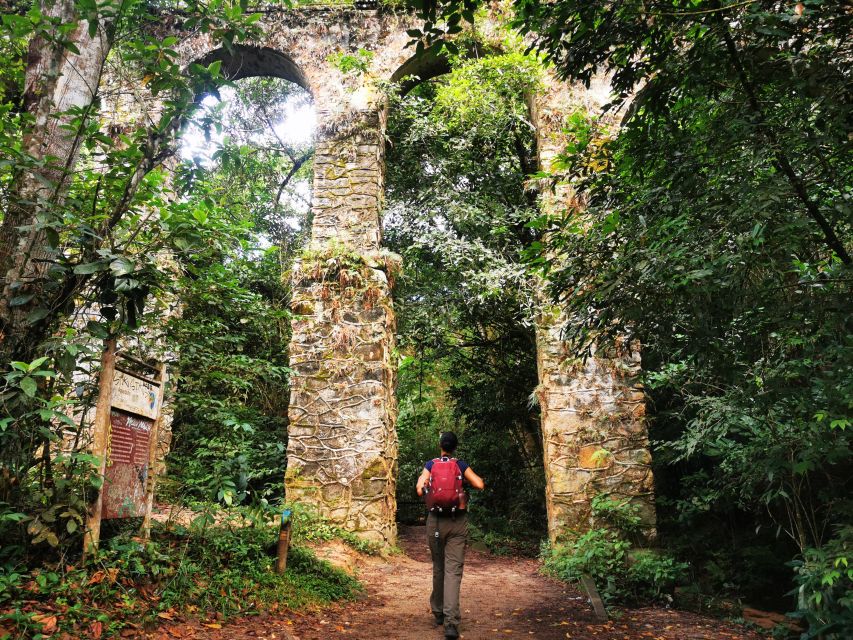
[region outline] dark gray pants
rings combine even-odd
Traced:
[[[426,527],[429,546],[433,564],[433,586],[430,603],[433,614],[444,615],[445,624],[460,625],[460,587],[463,573],[465,549],[468,531],[468,523],[467,514],[461,514],[451,517],[440,517],[429,513]]]

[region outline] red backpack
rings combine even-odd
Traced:
[[[461,470],[455,458],[445,459],[438,458],[433,460],[426,498],[427,508],[431,511],[440,513],[445,512],[452,512],[464,506],[465,498],[463,487],[463,478]]]

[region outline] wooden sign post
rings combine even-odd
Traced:
[[[150,536],[152,514],[156,480],[156,471],[159,437],[163,414],[162,407],[164,394],[168,376],[165,363],[161,365],[159,377],[160,383],[157,405],[159,410],[151,431],[148,464],[148,472],[146,490],[145,512],[141,532],[143,539],[148,540]]]
[[[292,530],[291,527],[291,510],[284,510],[282,513],[277,550],[276,573],[281,574],[285,573]]]
[[[155,366],[127,355],[116,353],[116,339],[110,339],[104,352],[99,380],[99,394],[95,412],[92,453],[99,458],[99,474],[103,482],[97,498],[89,512],[84,540],[84,554],[95,552],[99,544],[101,523],[105,519],[143,517],[142,532],[146,538],[150,531],[159,433],[166,373],[164,365]],[[139,373],[140,369],[150,371],[160,379],[151,378],[151,374]]]
[[[115,368],[116,338],[110,338],[105,343],[105,347],[101,361],[101,368],[99,376],[99,393],[96,405],[93,429],[93,439],[92,452],[99,460],[99,475],[102,481],[105,475],[107,462],[107,450],[109,443],[110,415],[112,386]],[[84,536],[84,556],[95,551],[99,545],[101,523],[103,507],[103,485],[97,498],[89,511]]]
[[[608,621],[608,615],[606,609],[597,589],[593,578],[587,574],[581,575],[581,583],[588,596],[593,607],[594,613],[597,621],[602,623]]]

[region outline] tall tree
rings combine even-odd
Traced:
[[[96,6],[82,0],[35,3],[28,11],[4,16],[4,58],[16,67],[17,43],[28,40],[26,59],[19,76],[21,101],[17,130],[7,132],[0,144],[7,161],[4,165],[3,219],[0,228],[0,272],[3,278],[3,294],[0,300],[0,361],[30,360],[58,320],[74,308],[74,299],[95,279],[99,288],[109,287],[110,279],[102,277],[113,262],[102,252],[116,249],[115,230],[124,217],[141,205],[137,194],[147,175],[173,153],[176,128],[203,87],[220,82],[217,63],[207,68],[193,64],[185,74],[178,64],[174,37],[163,39],[152,28],[168,17],[168,11],[139,0],[110,0]],[[99,129],[107,105],[100,80],[110,56],[131,64],[140,74],[138,82],[163,99],[163,117],[122,137]],[[237,10],[222,13],[222,0],[210,4],[189,2],[181,10],[185,27],[205,31],[228,45],[257,31],[256,18]],[[81,150],[85,150],[83,166],[78,161]]]
[[[99,10],[92,7],[85,18],[74,0],[59,0],[55,2],[36,2],[25,16],[17,16],[31,31],[26,63],[22,106],[28,115],[19,153],[20,159],[0,227],[0,272],[3,276],[3,293],[0,299],[0,361],[8,362],[24,350],[31,328],[27,319],[34,305],[30,304],[39,294],[55,248],[56,238],[48,230],[53,229],[77,158],[115,30],[114,23],[118,13],[134,2],[104,3]]]

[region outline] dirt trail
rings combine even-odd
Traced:
[[[598,625],[584,596],[570,586],[540,575],[534,559],[497,557],[471,550],[467,554],[462,589],[463,620],[460,631],[465,640],[524,637],[546,640],[622,640],[648,638],[659,640],[758,640],[760,636],[733,624],[689,613],[656,608],[626,610],[618,619]],[[310,614],[245,618],[214,630],[200,625],[181,624],[186,635],[176,626],[161,629],[166,638],[209,638],[213,640],[323,640],[347,636],[364,640],[395,639],[442,640],[442,628],[433,625],[428,603],[431,584],[431,572],[424,527],[401,527],[399,543],[404,553],[389,560],[369,559],[359,567],[359,577],[366,586],[366,596],[358,601],[337,605]]]

